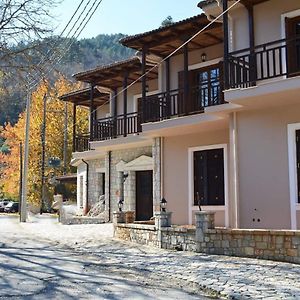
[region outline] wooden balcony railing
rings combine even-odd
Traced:
[[[229,69],[229,88],[246,88],[255,85],[257,81],[265,80],[285,76],[292,76],[300,74],[300,36],[289,39],[283,39],[259,45],[253,48],[249,48],[229,53],[228,65]]]
[[[204,108],[210,106],[222,104],[224,103],[223,92],[219,80],[215,80],[201,86],[198,86],[191,89],[187,98],[184,97],[184,89],[178,89],[167,92],[160,93],[146,97],[146,101],[143,105],[143,113],[142,115],[143,123],[151,122],[155,122],[174,117],[195,114],[204,112]]]
[[[125,115],[120,115],[113,117],[105,118],[96,120],[94,124],[93,141],[99,141],[106,140],[116,138],[120,136],[126,136],[132,134],[136,134],[142,131],[141,124],[140,115],[137,111],[133,113],[129,113]]]
[[[85,133],[83,134],[79,134],[74,137],[73,152],[79,152],[88,151],[89,149],[90,134],[89,133]]]

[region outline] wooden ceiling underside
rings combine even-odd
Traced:
[[[142,74],[141,68],[141,64],[139,58],[134,61],[129,62],[122,64],[118,64],[111,67],[101,69],[103,70],[98,69],[92,70],[82,74],[75,75],[75,78],[80,81],[86,82],[112,89],[115,89],[123,86],[126,74],[128,79],[127,84],[130,84],[135,81],[139,79]],[[147,75],[147,80],[158,79],[158,73],[157,69],[152,69]],[[151,66],[147,66],[146,71],[150,70]]]
[[[85,90],[81,90],[69,93],[64,95],[59,98],[64,101],[70,102],[77,105],[89,107],[90,105],[90,89],[83,89]],[[103,105],[105,103],[110,100],[110,96],[108,93],[104,93],[100,92],[97,88],[94,88],[94,105],[97,106]]]
[[[178,23],[178,26],[170,26],[165,29],[158,30],[150,32],[147,34],[142,34],[127,38],[121,41],[123,45],[141,51],[143,47],[147,48],[149,52],[158,56],[164,57],[170,54],[186,41],[192,37],[207,25],[209,22],[205,16],[201,16],[193,18],[188,22]],[[214,23],[195,37],[188,45],[190,51],[215,45],[223,42],[223,35],[222,24],[218,23]]]

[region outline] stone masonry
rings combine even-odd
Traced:
[[[265,259],[295,263],[300,264],[300,231],[282,230],[224,229],[226,228],[214,228],[214,217],[213,213],[198,212],[196,215],[196,226],[175,226],[160,228],[146,225],[140,226],[136,224],[119,224],[115,229],[115,237],[141,244],[151,245],[167,249],[171,249],[198,252],[202,253]]]

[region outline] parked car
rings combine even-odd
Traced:
[[[4,211],[4,212],[9,213],[14,213],[19,211],[19,203],[17,202],[11,202],[5,206]]]
[[[0,212],[4,212],[4,210],[6,206],[7,205],[11,202],[10,201],[5,199],[3,200],[1,200],[0,203]]]

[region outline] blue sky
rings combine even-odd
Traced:
[[[122,0],[103,0],[90,22],[82,33],[79,38],[88,37],[93,37],[101,33],[118,33],[135,34],[154,29],[160,26],[160,23],[169,15],[171,15],[175,21],[178,21],[201,13],[201,10],[196,6],[199,1],[195,0]],[[56,18],[56,23],[60,24],[57,30],[58,34],[70,18],[81,0],[64,0],[54,11]]]

